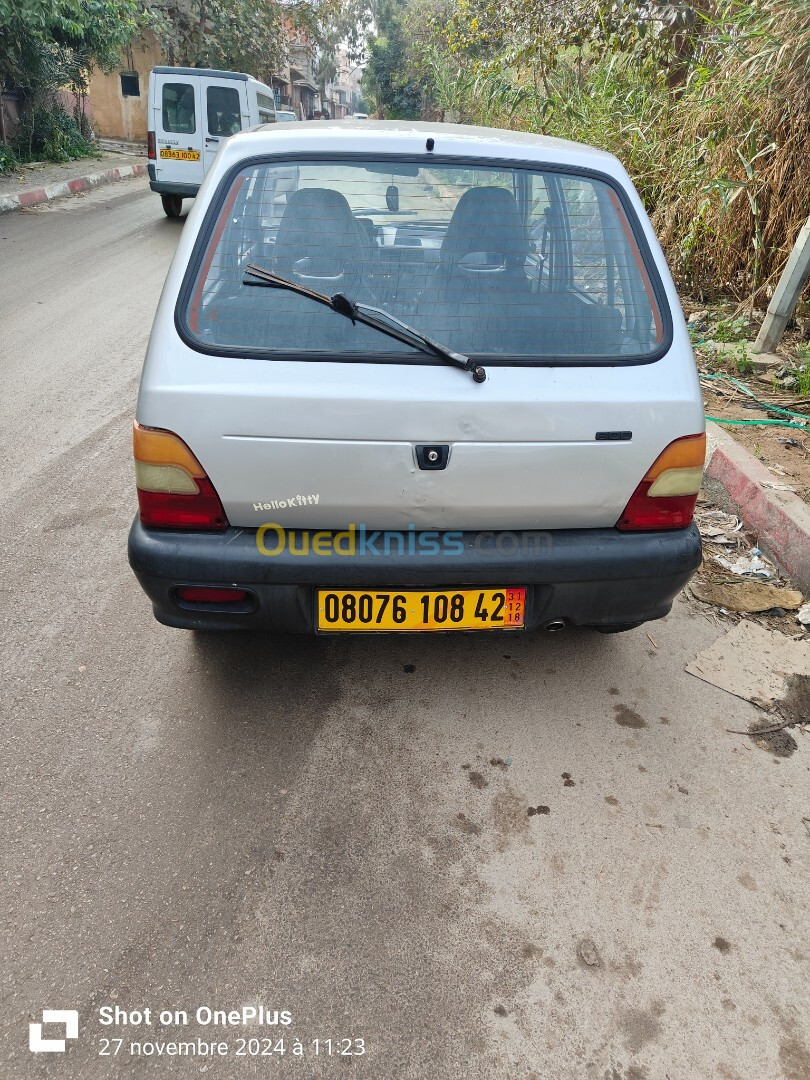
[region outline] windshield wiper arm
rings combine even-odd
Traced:
[[[353,323],[358,322],[371,327],[393,338],[470,372],[475,382],[482,383],[487,378],[485,368],[465,355],[448,348],[383,310],[357,302],[342,293],[337,293],[331,296],[316,291],[282,277],[262,267],[249,265],[244,272],[257,280],[243,281],[244,285],[287,289],[313,300],[350,319]]]

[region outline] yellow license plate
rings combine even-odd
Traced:
[[[398,591],[384,590],[319,590],[317,595],[318,613],[317,626],[319,631],[364,632],[518,629],[525,625],[526,588],[461,589],[451,590]]]
[[[186,161],[196,161],[200,160],[200,152],[195,150],[178,150],[167,148],[161,148],[160,154],[161,159],[168,159]]]

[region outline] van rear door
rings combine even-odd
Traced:
[[[212,78],[207,76],[202,82],[202,106],[205,128],[204,172],[207,172],[215,157],[222,142],[246,127],[250,126],[250,118],[247,97],[247,79]]]
[[[203,127],[200,104],[200,78],[179,73],[157,73],[154,77],[153,122],[156,139],[156,151],[155,172],[157,181],[197,188],[203,180]]]

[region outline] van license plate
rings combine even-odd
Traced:
[[[176,150],[168,148],[161,148],[160,153],[161,159],[168,159],[186,161],[196,161],[200,160],[200,152],[195,150]]]
[[[424,631],[518,629],[525,625],[526,588],[504,588],[396,591],[386,590],[319,590],[317,596],[318,612],[317,625],[318,631],[360,632],[383,631]]]

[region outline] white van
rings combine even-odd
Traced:
[[[223,140],[244,129],[277,121],[273,90],[247,74],[222,70],[180,67],[156,67],[150,73],[148,99],[148,169],[151,189],[161,195],[164,210],[168,217],[180,217],[183,198],[195,196]]]
[[[180,238],[158,307],[141,382],[133,441],[140,514],[130,533],[129,560],[160,621],[173,627],[314,632],[521,630],[591,627],[610,634],[664,616],[701,561],[701,540],[693,519],[705,452],[703,400],[689,338],[673,282],[637,192],[617,159],[597,149],[527,133],[451,125],[343,120],[269,126],[240,134],[224,145]]]

